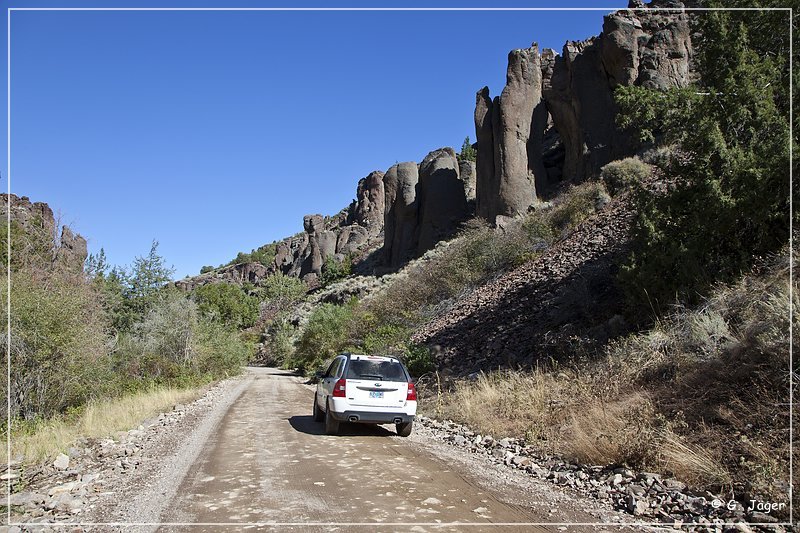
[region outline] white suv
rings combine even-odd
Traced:
[[[326,372],[318,374],[318,381],[313,404],[313,417],[316,422],[325,422],[325,430],[327,434],[338,434],[339,424],[344,421],[359,423],[380,424],[395,423],[398,435],[405,437],[410,436],[417,406],[417,396],[415,387],[405,366],[396,358],[345,353],[334,358]]]

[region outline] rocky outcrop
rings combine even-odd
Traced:
[[[385,203],[386,207],[385,216],[383,256],[385,265],[394,269],[430,249],[439,241],[452,235],[459,225],[475,212],[470,197],[474,187],[474,163],[467,161],[459,162],[453,149],[448,147],[431,151],[419,165],[413,162],[400,163],[391,167],[384,176]],[[460,174],[463,167],[465,175]]]
[[[383,249],[385,263],[392,268],[405,262],[412,257],[417,248],[417,220],[418,211],[417,192],[419,177],[417,164],[413,162],[404,162],[392,166],[384,175],[385,207],[384,244]]]
[[[374,171],[358,182],[356,198],[348,207],[330,218],[319,214],[305,215],[303,221],[303,232],[275,243],[275,258],[270,264],[246,263],[226,266],[213,271],[176,282],[176,286],[189,291],[202,284],[219,282],[240,283],[247,282],[257,284],[266,277],[278,273],[303,279],[312,287],[318,284],[325,261],[330,257],[339,262],[344,261],[376,246],[382,239],[383,234],[385,198],[383,172]]]
[[[267,266],[267,275],[278,272],[315,282],[328,256],[342,262],[348,256],[358,258],[359,273],[373,273],[385,267],[395,269],[451,235],[462,221],[476,214],[495,224],[524,213],[539,202],[543,192],[562,181],[577,182],[598,173],[600,168],[611,160],[631,155],[638,147],[628,135],[616,129],[613,90],[620,85],[638,84],[646,87],[661,88],[686,85],[690,80],[691,44],[688,17],[677,0],[655,0],[649,6],[677,8],[669,11],[648,9],[636,3],[633,10],[616,12],[605,17],[602,34],[587,41],[566,43],[560,55],[551,50],[540,50],[535,43],[529,48],[514,50],[508,56],[506,84],[500,95],[492,99],[486,86],[477,93],[474,117],[476,132],[476,162],[458,161],[452,148],[433,150],[418,166],[415,162],[398,163],[385,172],[375,171],[358,181],[355,201],[346,209],[331,218],[311,214],[304,218],[304,232],[277,243],[274,263]],[[381,254],[371,253],[383,244]]]
[[[474,204],[476,198],[476,163],[472,161],[465,161],[463,160],[458,162],[459,178],[463,184],[466,201]],[[474,206],[469,209],[474,213]]]
[[[207,273],[196,276],[186,278],[175,282],[175,286],[182,290],[190,291],[201,286],[212,283],[230,283],[240,285],[246,282],[252,284],[256,284],[275,271],[259,263],[250,262],[226,266]]]
[[[453,148],[442,148],[429,153],[419,165],[419,234],[415,256],[434,247],[439,241],[451,236],[460,223],[467,219],[470,213],[465,184],[459,177],[460,166]]]
[[[597,174],[602,166],[613,160],[632,155],[638,147],[637,143],[614,125],[617,111],[612,92],[617,86],[638,85],[655,89],[686,86],[690,81],[690,63],[692,51],[688,15],[680,10],[672,11],[655,11],[646,9],[615,12],[605,17],[602,34],[586,41],[566,43],[560,56],[555,57],[549,81],[545,81],[543,93],[548,109],[565,148],[564,177],[576,182]],[[674,7],[680,3],[653,1],[648,7]]]
[[[52,246],[52,264],[57,265],[61,268],[82,273],[88,253],[86,239],[79,234],[73,232],[70,227],[65,225],[60,228],[60,232],[56,225],[54,213],[47,203],[39,202],[31,202],[28,197],[4,194],[0,194],[0,214],[4,219],[9,212],[12,225],[18,227],[21,231],[47,246]],[[12,241],[12,254],[15,247]]]
[[[76,234],[67,226],[63,226],[60,238],[60,245],[56,251],[56,260],[59,265],[66,269],[70,269],[76,271],[83,271],[85,261],[88,255],[87,242],[85,238],[78,234]]]
[[[691,80],[691,62],[692,48],[688,15],[682,9],[682,4],[673,0],[655,0],[647,6],[634,2],[634,10],[619,11],[605,16],[602,34],[585,41],[566,43],[560,55],[551,50],[544,50],[539,54],[537,47],[512,51],[509,55],[506,86],[500,96],[491,101],[488,88],[481,89],[476,96],[475,123],[477,142],[476,213],[493,222],[498,215],[512,216],[522,213],[535,204],[541,191],[561,180],[577,182],[598,174],[601,167],[613,160],[632,155],[639,147],[633,138],[616,127],[615,118],[618,111],[613,99],[613,90],[619,85],[637,85],[657,89],[686,86]],[[654,10],[650,7],[671,8],[676,10]]]
[[[536,183],[546,181],[546,173],[541,158],[529,157],[529,152],[540,153],[542,136],[546,124],[547,114],[541,99],[542,93],[542,72],[538,47],[535,43],[531,48],[514,50],[509,53],[506,85],[500,96],[488,104],[489,93],[486,88],[478,92],[475,116],[478,145],[477,166],[483,171],[477,175],[477,202],[482,216],[493,221],[497,215],[513,216],[526,212],[536,201]],[[486,160],[490,155],[488,144],[492,145],[492,164]],[[486,140],[490,129],[486,123],[488,119],[491,123],[491,140]],[[493,177],[485,173],[493,168]]]
[[[384,181],[383,182],[384,173],[379,171],[373,171],[369,175],[358,182],[357,191],[357,199],[353,207],[351,224],[366,228],[369,234],[373,236],[379,234],[383,228],[384,222],[384,210],[385,204]]]

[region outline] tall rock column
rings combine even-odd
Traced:
[[[546,184],[547,175],[541,156],[542,138],[547,122],[547,112],[542,97],[542,79],[541,64],[538,46],[534,43],[531,48],[514,50],[509,53],[506,84],[500,96],[491,101],[488,88],[484,87],[476,95],[475,121],[478,146],[477,156],[476,213],[492,222],[497,215],[514,216],[526,212],[537,200],[537,183]]]
[[[308,244],[306,249],[302,253],[302,262],[299,274],[301,278],[309,274],[320,276],[324,258],[318,238],[318,233],[322,230],[324,223],[322,215],[317,214],[304,216],[304,229],[308,237]]]
[[[459,178],[459,165],[454,150],[448,147],[435,150],[429,153],[419,165],[419,233],[416,254],[418,255],[432,248],[440,241],[451,236],[460,223],[469,217],[469,205],[467,200],[465,183]]]
[[[365,227],[368,231],[370,235],[377,235],[383,229],[385,205],[384,176],[383,172],[377,171],[373,171],[366,177],[359,180],[357,188],[357,198],[354,210],[352,223]]]
[[[488,220],[494,210],[493,203],[499,192],[499,186],[495,180],[494,144],[493,127],[492,123],[493,105],[488,86],[482,88],[476,95],[476,105],[474,116],[476,135],[476,214]]]
[[[401,265],[413,256],[417,248],[418,206],[417,192],[419,179],[418,168],[416,162],[402,162],[391,167],[384,176],[385,207],[384,242],[384,259],[387,265],[393,267]]]
[[[531,130],[534,112],[541,101],[541,69],[538,48],[535,44],[531,48],[514,50],[509,54],[506,85],[498,99],[499,109],[499,118],[495,138],[495,174],[499,187],[499,192],[496,212],[491,214],[513,216],[525,212],[536,202],[535,172],[544,172],[541,161],[528,161],[528,144],[531,139]]]

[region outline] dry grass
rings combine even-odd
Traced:
[[[663,469],[671,473],[681,480],[694,486],[703,485],[726,486],[731,484],[732,479],[729,471],[718,461],[712,455],[708,450],[689,442],[670,432],[664,437],[660,452]]]
[[[484,434],[526,436],[543,441],[551,440],[552,436],[550,429],[556,421],[554,417],[559,416],[560,406],[568,397],[554,374],[541,371],[529,373],[520,373],[508,371],[501,371],[488,374],[480,374],[475,381],[461,381],[456,383],[453,391],[442,395],[442,401],[438,415],[463,422]],[[433,410],[437,410],[437,405],[423,404]]]
[[[608,464],[624,464],[651,467],[656,464],[656,448],[652,445],[660,441],[666,426],[665,420],[657,414],[649,398],[641,393],[635,392],[628,395],[624,395],[610,401],[594,398],[582,406],[576,404],[571,410],[569,424],[561,434],[560,442],[562,453],[571,458],[583,463],[603,465]]]
[[[437,414],[469,425],[482,433],[522,437],[545,453],[554,453],[591,464],[623,464],[642,469],[653,469],[679,478],[697,488],[758,495],[769,501],[786,501],[789,476],[788,413],[789,310],[788,252],[767,260],[734,284],[719,286],[699,309],[680,308],[649,330],[609,344],[604,359],[579,362],[568,368],[543,368],[525,373],[502,371],[480,376],[478,380],[456,382],[430,410]],[[800,305],[799,287],[795,285],[793,305]]]
[[[129,430],[138,426],[144,420],[169,409],[176,404],[190,402],[197,398],[205,389],[201,388],[185,389],[160,388],[113,400],[93,402],[88,404],[79,416],[71,420],[64,418],[56,418],[38,424],[20,427],[11,432],[12,457],[28,464],[35,464],[53,457],[59,453],[64,451],[80,437],[97,438],[113,436],[116,432]]]

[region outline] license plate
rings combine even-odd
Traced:
[[[382,391],[370,391],[370,398],[383,398],[384,392]]]

